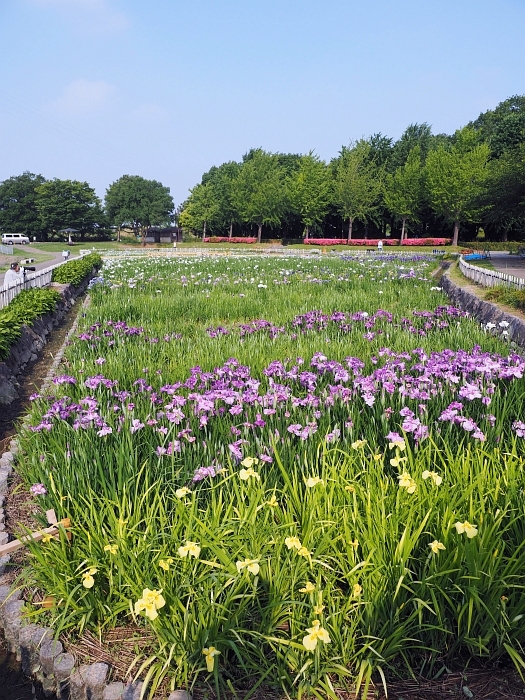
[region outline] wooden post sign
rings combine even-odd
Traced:
[[[31,541],[40,541],[46,536],[51,536],[55,538],[59,538],[60,527],[66,529],[66,534],[67,539],[71,540],[71,534],[67,529],[71,527],[71,523],[69,518],[65,518],[58,521],[54,510],[46,510],[46,516],[50,527],[46,528],[11,541],[6,544],[0,546],[0,556],[14,552],[24,546]]]

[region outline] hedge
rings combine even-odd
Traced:
[[[12,346],[22,334],[22,329],[24,325],[30,326],[38,318],[54,310],[61,294],[55,290],[47,288],[34,288],[20,292],[8,305],[0,310],[0,361],[5,360],[9,355]]]
[[[52,281],[64,284],[71,284],[77,287],[85,278],[89,274],[93,268],[99,269],[102,265],[102,259],[99,254],[93,253],[83,257],[78,258],[59,266],[53,270]]]

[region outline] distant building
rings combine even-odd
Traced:
[[[182,242],[182,230],[177,226],[173,226],[164,228],[157,226],[153,226],[149,228],[145,241],[148,243],[158,244],[165,243]]]

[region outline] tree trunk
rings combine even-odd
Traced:
[[[504,229],[502,235],[502,242],[507,242],[508,240],[508,230],[506,229]]]
[[[352,240],[352,236],[353,220],[351,217],[349,220],[348,235],[347,241],[348,239],[348,241]]]
[[[205,221],[204,220],[203,229],[203,235],[202,237],[203,243],[206,236],[206,226],[207,222]]]
[[[261,243],[262,233],[262,223],[260,223],[258,224],[258,228],[257,243],[259,244]]]
[[[310,226],[306,225],[305,230],[305,239],[303,240],[308,241],[309,239],[309,227]]]
[[[367,221],[365,224],[365,239],[369,239],[368,238],[369,225]]]
[[[121,227],[119,224],[117,232],[117,242],[121,242]]]
[[[456,246],[458,245],[459,231],[460,222],[456,220],[454,223],[454,228],[452,245]]]
[[[146,226],[142,226],[141,229],[141,243],[142,247],[145,247],[146,245],[146,232],[147,228]]]
[[[229,237],[231,240],[233,233],[233,221],[230,222],[229,233]]]
[[[402,221],[401,241],[401,243],[402,243],[405,237],[405,226],[406,218],[403,218]]]

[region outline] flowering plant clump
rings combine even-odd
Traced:
[[[456,657],[494,661],[521,655],[525,629],[525,607],[520,576],[525,567],[521,513],[525,488],[523,393],[525,355],[500,333],[490,332],[448,301],[431,279],[436,260],[429,254],[348,251],[343,255],[300,254],[272,257],[239,250],[215,256],[109,255],[102,271],[108,284],[96,285],[53,384],[32,397],[29,413],[20,430],[17,468],[36,503],[71,521],[73,536],[66,544],[63,529],[46,544],[31,542],[30,586],[64,603],[46,612],[58,625],[73,630],[147,624],[152,648],[144,678],[152,685],[189,686],[213,673],[218,691],[231,694],[239,669],[263,685],[274,677],[289,697],[326,694],[326,689],[353,681],[362,690],[384,663],[411,668],[424,656],[433,661]]]
[[[213,236],[204,238],[204,243],[229,243],[236,244],[241,243],[252,244],[257,242],[257,237],[223,237]]]

